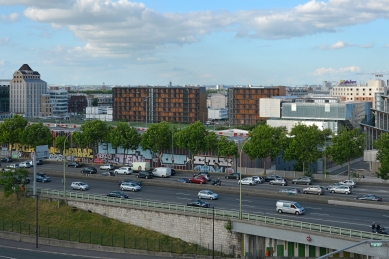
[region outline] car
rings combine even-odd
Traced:
[[[287,185],[287,181],[285,179],[281,178],[277,178],[278,179],[271,180],[270,183],[269,181],[270,185],[280,185],[284,186]]]
[[[283,189],[278,192],[282,193],[295,194],[300,194],[301,192],[301,190],[297,188],[285,188],[287,189]]]
[[[109,197],[125,198],[126,198],[130,197],[125,193],[121,191],[111,191],[106,195]]]
[[[187,203],[187,206],[192,206],[196,207],[209,208],[210,206],[210,204],[209,203],[204,201],[200,199],[198,200],[192,200]]]
[[[101,165],[99,168],[102,170],[114,170],[114,166],[110,164],[103,164],[105,165]]]
[[[261,183],[265,182],[265,179],[263,177],[259,176],[252,176],[252,179],[257,183]]]
[[[1,162],[13,162],[13,159],[10,157],[3,157],[5,158],[1,158]]]
[[[115,176],[114,172],[110,171],[105,172],[101,173],[102,176]]]
[[[176,174],[176,170],[175,169],[171,169],[171,176],[177,175]]]
[[[37,174],[36,178],[36,182],[43,182],[41,183],[51,182],[51,178],[47,176],[44,174]]]
[[[67,167],[73,167],[78,168],[82,167],[82,164],[78,163],[80,162],[74,161],[69,163],[68,162]]]
[[[218,194],[215,193],[209,190],[201,190],[200,192],[199,190],[198,197],[200,199],[208,199],[213,200],[218,199]]]
[[[15,168],[20,168],[19,164],[11,164],[6,167],[8,168],[12,168],[17,169]]]
[[[141,178],[150,179],[154,177],[153,173],[149,171],[141,171],[137,174],[136,175],[137,178]]]
[[[186,183],[190,183],[190,179],[188,178],[179,178],[174,180],[175,182]]]
[[[303,193],[306,194],[315,194],[320,195],[324,194],[324,188],[320,187],[322,186],[315,185],[314,186],[310,186],[308,187],[303,189]]]
[[[123,183],[132,183],[140,186],[142,185],[142,181],[135,181],[131,179],[127,179],[119,181],[119,186]]]
[[[355,199],[362,200],[374,201],[378,201],[382,202],[383,201],[382,197],[380,197],[376,195],[371,194],[368,194],[364,195],[355,197]]]
[[[36,160],[36,164],[38,165],[42,165],[43,163],[43,161],[41,160]],[[27,162],[30,163],[33,168],[34,164],[34,161],[33,160],[29,160],[25,162]]]
[[[121,167],[119,168],[114,170],[114,173],[117,174],[129,175],[133,173],[132,169],[130,168],[132,167]]]
[[[210,181],[211,179],[211,175],[207,172],[201,172],[193,175],[194,177],[197,176],[202,176],[208,180],[206,181]]]
[[[265,177],[265,182],[269,182],[276,179],[283,179],[282,177],[274,174],[273,175],[269,175]]]
[[[227,179],[240,179],[240,174],[238,173],[231,173],[227,175],[224,177]]]
[[[190,182],[193,183],[201,184],[205,184],[207,183],[207,179],[204,177],[200,175],[190,178]]]
[[[345,180],[340,182],[339,183],[339,184],[348,186],[352,188],[355,188],[356,187],[356,183],[352,180]]]
[[[240,183],[243,185],[254,185],[256,184],[255,179],[254,181],[252,177],[245,177],[247,178],[243,178],[243,179],[238,181],[238,185]]]
[[[298,184],[309,185],[312,183],[312,179],[311,177],[303,176],[305,177],[296,178],[292,180],[293,185],[294,184]]]
[[[19,167],[22,168],[29,168],[33,166],[30,164],[31,163],[24,161],[26,162],[23,162],[19,163]]]
[[[97,173],[97,169],[93,167],[86,167],[80,170],[81,173],[90,174],[95,174]]]
[[[343,185],[345,186],[336,186],[330,189],[329,188],[329,192],[334,193],[341,193],[346,194],[346,195],[351,193],[352,192],[351,187],[347,186]]]
[[[141,189],[141,187],[139,185],[132,183],[125,182],[120,185],[120,189],[123,191],[127,190],[130,191],[137,192],[135,191],[140,191]]]
[[[82,182],[72,182],[70,188],[73,190],[79,190],[84,191],[89,189],[89,187],[86,183]]]
[[[343,185],[339,183],[336,183],[326,186],[327,191],[328,190],[336,186],[341,186]]]

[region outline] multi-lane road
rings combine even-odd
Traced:
[[[306,208],[306,214],[299,216],[287,214],[278,214],[275,209],[275,203],[280,198],[267,198],[255,196],[245,195],[242,198],[242,208],[243,212],[299,220],[306,222],[348,228],[366,231],[370,231],[370,226],[373,221],[378,222],[385,226],[389,226],[389,211],[350,207],[337,206],[311,201],[300,201],[299,203]],[[178,172],[176,176],[164,179],[159,178],[146,180],[140,192],[128,192],[131,199],[138,199],[170,203],[186,204],[190,199],[197,199],[198,190],[193,190],[189,188],[173,188],[184,183],[173,182],[176,178],[189,176],[189,173]],[[82,181],[87,183],[91,187],[86,193],[92,193],[104,195],[110,191],[119,189],[118,180],[126,178],[137,180],[134,175],[127,176],[105,177],[81,177],[80,169],[67,167],[66,170],[66,190],[70,191],[70,183],[73,181]],[[210,189],[218,193],[220,198],[218,200],[210,201],[211,205],[218,209],[233,210],[238,211],[240,202],[239,195],[228,193],[223,193],[223,186],[234,187],[239,188],[237,180],[228,180],[220,177],[223,181],[221,187],[208,184],[202,186],[205,189]],[[37,172],[42,171],[51,177],[52,182],[48,183],[37,183],[37,188],[45,188],[63,190],[62,180],[63,164],[45,164],[37,167]],[[374,186],[360,185],[353,189],[354,193],[349,195],[325,193],[332,198],[350,198],[350,201],[354,197],[361,194],[371,193],[376,194],[382,197],[384,201],[389,201],[389,194],[385,186]],[[245,190],[251,190],[260,189],[278,192],[279,190],[287,187],[279,186],[272,186],[267,183],[251,186],[241,186]],[[160,181],[171,182],[171,187],[150,186],[146,183],[150,181]],[[291,200],[294,197],[289,197],[285,194],[285,199]],[[306,186],[298,186],[292,186],[302,189]],[[98,170],[98,174],[102,173],[102,170]],[[304,196],[308,194],[300,194],[300,196]]]

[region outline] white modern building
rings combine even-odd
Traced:
[[[103,121],[113,121],[113,108],[111,107],[86,107],[86,112],[85,116],[86,120],[92,120],[97,119]]]
[[[57,116],[64,117],[68,116],[68,92],[65,90],[62,89],[58,90],[49,90],[48,93],[52,110],[52,116]]]
[[[208,113],[208,120],[227,120],[228,118],[227,97],[226,95],[219,93],[215,94],[214,94],[207,99]]]
[[[47,83],[40,78],[40,74],[36,71],[34,71],[30,68],[28,64],[24,64],[20,69],[13,74],[13,78],[10,83],[10,113],[17,114],[30,118],[38,117],[40,112],[41,106],[41,96],[47,93]]]

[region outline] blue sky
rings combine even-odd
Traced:
[[[374,73],[384,73],[383,79],[389,78],[387,57],[389,53],[389,0],[339,0],[317,1],[289,0],[238,1],[206,0],[189,1],[167,0],[150,0],[135,2],[119,0],[0,0],[0,79],[9,79],[26,62],[33,70],[37,70],[48,84],[89,85],[136,85],[167,85],[171,80],[174,85],[207,85],[214,84],[237,85],[287,85],[319,84],[323,81],[355,80],[362,83],[374,77]]]

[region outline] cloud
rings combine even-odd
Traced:
[[[328,75],[334,74],[351,73],[359,72],[360,70],[360,68],[356,66],[350,66],[348,67],[336,69],[332,68],[320,68],[315,70],[314,73],[315,76]]]
[[[10,42],[9,38],[0,38],[0,46],[2,46],[6,45]]]
[[[344,48],[350,46],[354,46],[352,45],[342,41],[339,41],[334,44],[330,45],[322,45],[318,48],[324,49],[322,50],[333,49],[339,49]]]
[[[19,14],[17,13],[12,13],[8,15],[0,15],[0,21],[3,22],[14,22],[18,20]]]
[[[372,42],[372,43],[360,45],[359,48],[365,48],[366,49],[375,47],[374,46],[374,42]]]
[[[388,43],[385,47],[385,48],[389,48],[389,44]]]

